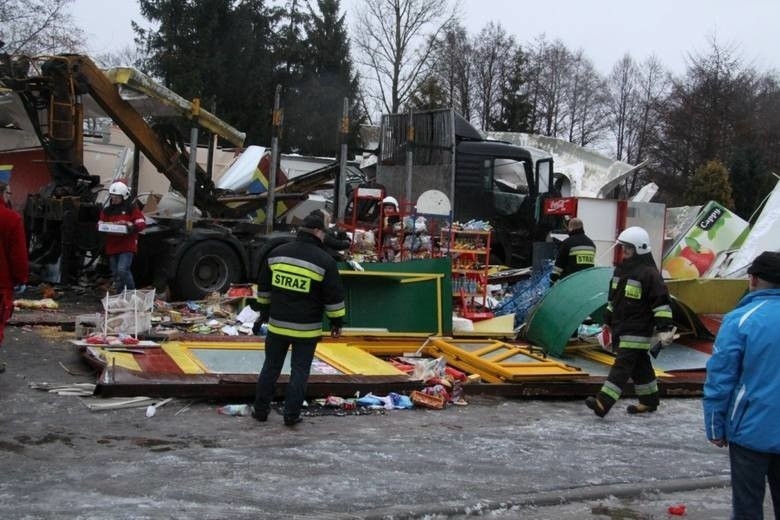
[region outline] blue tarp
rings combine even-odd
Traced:
[[[541,270],[533,272],[530,278],[517,282],[510,288],[508,297],[506,297],[492,310],[495,316],[505,315],[511,313],[515,313],[514,327],[517,328],[525,321],[530,311],[544,296],[550,289],[550,277],[554,264],[552,259],[544,262]]]

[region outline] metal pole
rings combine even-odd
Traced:
[[[274,107],[272,118],[272,141],[271,162],[269,171],[268,188],[268,194],[266,210],[266,233],[270,234],[273,230],[277,168],[279,157],[278,142],[280,130],[282,123],[282,114],[280,107],[281,85],[277,85],[275,94]]]
[[[139,179],[140,171],[140,151],[137,145],[134,145],[133,152],[132,176],[131,187],[131,192],[134,196],[138,196]]]
[[[406,202],[411,205],[412,201],[412,186],[413,164],[413,153],[414,133],[413,110],[409,109],[409,116],[406,139],[407,139],[406,162],[407,173],[406,186]]]
[[[195,184],[196,175],[198,139],[198,130],[196,121],[199,114],[200,106],[200,99],[194,98],[192,104],[192,113],[193,125],[191,129],[187,185],[186,202],[186,211],[185,226],[187,233],[191,232],[193,228],[194,212]]]
[[[344,101],[340,132],[341,145],[340,148],[340,163],[339,174],[336,197],[336,202],[337,222],[344,223],[346,201],[346,183],[347,161],[349,130],[349,99],[345,97]]]
[[[455,132],[455,113],[454,108],[450,108],[450,130],[451,146],[450,165],[451,169],[450,186],[450,205],[451,209],[450,214],[450,221],[452,221],[455,204],[455,181],[456,171],[457,149],[457,142]]]
[[[214,158],[217,146],[217,142],[218,138],[217,134],[209,131],[209,140],[207,164],[207,178],[211,181],[213,178]],[[211,110],[212,114],[216,114],[216,102],[212,100]]]

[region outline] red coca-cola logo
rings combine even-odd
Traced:
[[[565,198],[550,198],[544,200],[544,213],[548,215],[572,215],[576,214],[576,199],[572,197],[567,197]]]

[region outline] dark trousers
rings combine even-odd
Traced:
[[[656,377],[648,351],[640,349],[619,348],[614,362],[607,377],[607,381],[622,391],[630,378],[636,385],[647,385],[655,381]],[[639,402],[651,408],[657,407],[659,403],[659,396],[657,391],[643,395],[638,395]],[[617,400],[602,391],[597,399],[609,410]],[[613,341],[620,340],[614,337]]]
[[[733,520],[763,520],[763,504],[765,495],[766,481],[768,480],[773,506],[775,518],[780,519],[780,454],[765,453],[752,450],[730,442],[729,449],[731,472],[731,476]]]
[[[299,417],[304,399],[312,362],[317,343],[320,338],[295,338],[276,334],[268,332],[265,342],[265,360],[258,378],[254,407],[257,413],[267,412],[270,408],[270,404],[274,396],[276,383],[281,372],[289,347],[292,346],[291,365],[291,375],[285,391],[285,398],[284,417]]]

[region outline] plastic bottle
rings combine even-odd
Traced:
[[[218,413],[231,416],[244,416],[249,415],[251,411],[249,405],[245,404],[229,404],[218,408],[217,411]]]

